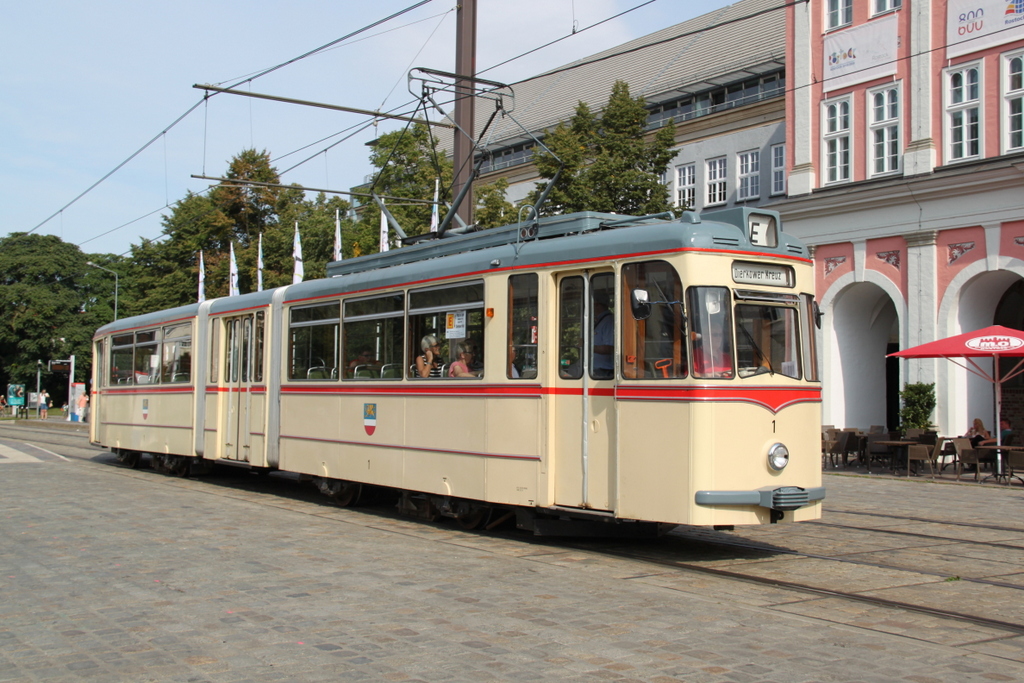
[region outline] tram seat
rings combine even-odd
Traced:
[[[400,364],[394,363],[386,364],[381,368],[381,379],[394,379],[401,378],[401,368]]]
[[[357,365],[354,370],[353,376],[356,378],[371,379],[378,377],[372,366],[364,364],[365,365]]]
[[[173,374],[171,380],[173,382],[189,382],[191,378],[189,373],[185,372],[179,372]]]
[[[315,366],[307,369],[307,379],[326,379],[331,378],[326,366]]]

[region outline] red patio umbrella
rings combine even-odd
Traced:
[[[912,347],[889,355],[889,357],[916,358],[945,358],[974,374],[994,384],[996,401],[995,414],[995,426],[997,445],[1001,445],[1001,434],[1000,425],[1002,383],[1024,373],[1024,331],[1016,330],[1000,326],[992,326],[982,329]],[[999,359],[1003,357],[1020,357],[1021,359],[1010,372],[1000,377]],[[974,358],[992,358],[994,373],[991,375],[979,366]],[[966,364],[957,361],[962,358]]]

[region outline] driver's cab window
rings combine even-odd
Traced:
[[[691,287],[688,291],[688,300],[692,362],[692,375],[697,378],[730,379],[735,376],[733,356],[731,309],[728,289],[723,287]]]
[[[650,315],[641,319],[628,315],[623,316],[622,349],[622,373],[625,378],[668,379],[687,377],[688,366],[685,341],[686,323],[683,311],[682,288],[678,274],[672,266],[662,261],[625,264],[622,270],[623,298],[638,289],[646,294],[645,300],[651,302]]]

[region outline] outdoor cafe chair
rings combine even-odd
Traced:
[[[1012,479],[1016,478],[1024,484],[1024,478],[1021,477],[1024,475],[1024,451],[1014,450],[1006,452],[1004,467],[1006,468],[1008,484],[1012,483]]]
[[[905,435],[906,440],[918,440],[925,432],[925,430],[918,428],[907,428]]]
[[[960,481],[961,476],[964,465],[974,465],[974,478],[977,482],[983,455],[982,451],[972,448],[969,439],[962,438],[954,439],[954,445],[957,451],[956,480]]]
[[[934,459],[939,449],[935,446],[921,445],[912,445],[908,446],[908,468],[915,462],[927,462],[933,479],[935,474]]]
[[[828,450],[826,456],[829,460],[829,464],[834,468],[838,466],[836,462],[842,460],[845,464],[845,457],[848,440],[850,433],[843,431],[841,432],[836,432],[834,442]]]

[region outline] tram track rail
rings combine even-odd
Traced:
[[[965,622],[1014,634],[1024,634],[1024,624],[1013,622],[952,610],[945,610],[908,602],[888,599],[861,593],[824,588],[803,583],[753,575],[741,572],[652,557],[641,553],[606,548],[602,553],[617,557],[680,570],[777,588],[821,597],[842,599],[877,606],[908,611],[939,618]]]
[[[1004,633],[1008,637],[1024,635],[1024,624],[954,609],[944,609],[922,604],[791,580],[762,576],[732,567],[728,568],[714,567],[664,556],[666,550],[663,544],[654,541],[657,552],[645,552],[642,548],[613,541],[602,542],[537,539],[511,531],[488,532],[510,541],[543,546],[552,551],[522,558],[555,564],[566,549],[633,561],[652,568],[651,573],[642,573],[627,579],[663,574],[665,569],[783,590],[799,595],[842,600],[893,610],[900,610],[955,622],[967,623]],[[950,578],[943,573],[856,558],[811,553],[754,541],[713,537],[712,532],[701,530],[692,534],[671,534],[673,540],[728,548],[750,553],[795,557],[910,573],[946,580]],[[276,496],[253,498],[248,493],[263,492],[265,477],[247,480],[230,478],[215,485],[200,488],[208,495],[247,500],[254,504],[270,506],[337,522],[336,508],[332,506],[322,509],[301,509],[292,503],[299,501],[314,502],[318,496],[297,494],[294,489],[274,491],[285,500],[277,501]],[[962,543],[1018,551],[1024,548],[1005,544],[893,530],[810,521],[809,525],[921,538],[944,543]],[[890,514],[833,510],[839,512],[882,518],[1023,533],[1024,529],[996,525],[931,519]],[[135,471],[116,466],[113,460],[95,460],[78,453],[72,459],[112,468],[120,474],[164,485],[177,486],[185,485],[185,481],[170,477],[155,477],[146,472]],[[68,444],[83,439],[84,435],[73,433],[55,433],[48,439],[46,430],[21,428],[17,431],[31,432],[35,442],[79,449],[90,444]],[[1024,590],[1024,586],[991,579],[972,577],[954,577],[966,583]],[[365,524],[386,533],[403,533],[422,538],[413,532],[404,532],[388,525],[379,525],[368,519]],[[397,513],[377,509],[369,514],[390,519],[402,519]],[[460,542],[447,539],[432,539],[462,546]],[[22,437],[5,436],[0,431],[0,438],[14,440]],[[96,448],[98,454],[106,451]]]

